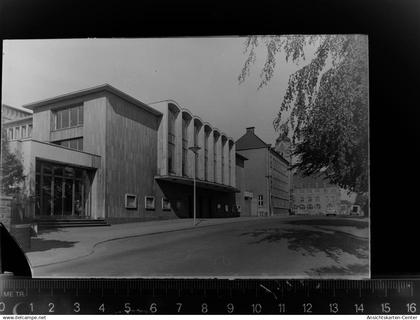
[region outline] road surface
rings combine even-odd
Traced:
[[[278,277],[282,278],[325,277],[369,278],[369,258],[368,221],[361,219],[349,219],[337,217],[324,217],[322,218],[263,218],[259,220],[230,223],[187,230],[166,232],[153,235],[146,235],[111,241],[99,244],[91,255],[65,262],[34,268],[34,276],[39,277],[230,277]]]

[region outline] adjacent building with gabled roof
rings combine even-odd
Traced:
[[[255,134],[255,127],[247,127],[244,135],[239,138],[236,142],[236,152],[247,158],[245,170],[245,185],[248,197],[252,196],[252,215],[262,216],[285,215],[289,214],[290,202],[290,180],[289,161],[279,153],[269,144],[265,142]]]

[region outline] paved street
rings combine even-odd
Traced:
[[[284,218],[265,218],[205,226],[200,228],[165,232],[106,241],[97,244],[90,254],[65,262],[41,266],[33,268],[34,276],[63,277],[210,277],[218,276],[229,277],[328,277],[365,278],[369,276],[369,259],[368,220],[359,218],[325,217],[286,217]],[[31,252],[33,258],[38,252]]]

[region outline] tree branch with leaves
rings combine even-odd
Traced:
[[[290,133],[293,147],[293,154],[298,161],[291,167],[298,169],[302,174],[307,175],[323,172],[330,182],[348,190],[356,192],[368,192],[368,68],[367,37],[359,35],[288,35],[284,36],[251,36],[246,39],[244,53],[248,55],[238,78],[241,84],[250,74],[251,67],[257,60],[257,47],[265,47],[267,54],[265,62],[259,75],[260,81],[257,88],[261,89],[269,84],[275,74],[278,56],[283,52],[286,63],[306,63],[289,76],[288,84],[278,112],[273,121],[274,128],[282,135]],[[316,48],[313,55],[307,62],[305,50],[309,47]]]

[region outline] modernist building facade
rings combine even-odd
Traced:
[[[192,114],[189,110],[178,105],[175,101],[168,100],[149,104],[163,114],[159,123],[157,137],[157,171],[155,180],[163,197],[167,197],[172,206],[172,210],[180,217],[192,217],[193,211],[193,196],[192,189],[194,178],[196,179],[197,195],[197,205],[196,209],[198,217],[220,217],[237,215],[235,199],[235,194],[238,190],[236,184],[235,169],[236,165],[234,140],[222,131]],[[198,147],[196,152],[189,150],[193,146]]]
[[[246,133],[236,141],[236,149],[238,153],[247,159],[245,173],[245,179],[246,191],[244,195],[247,199],[252,198],[251,207],[256,207],[256,209],[251,209],[251,215],[265,216],[280,215],[285,215],[289,214],[290,193],[289,162],[280,154],[256,135],[254,126],[246,129]]]
[[[233,139],[173,101],[168,101],[147,105],[109,85],[103,85],[29,104],[23,107],[33,110],[33,115],[24,126],[32,125],[31,135],[11,137],[9,143],[11,149],[21,157],[27,178],[25,185],[26,194],[33,201],[25,214],[34,218],[52,217],[57,219],[71,217],[104,218],[111,222],[190,217],[193,211],[193,186],[194,173],[197,179],[197,217],[236,216],[235,194],[238,190],[235,186],[235,148]],[[5,130],[17,127],[16,120],[4,122]],[[197,156],[190,150],[191,146],[200,146]]]

